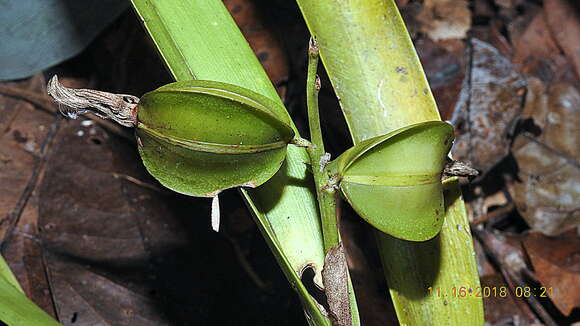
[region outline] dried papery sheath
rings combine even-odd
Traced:
[[[79,114],[92,113],[100,117],[105,119],[109,118],[122,125],[128,127],[135,127],[137,113],[136,111],[139,98],[131,95],[121,94],[115,94],[106,92],[87,89],[78,89],[68,88],[59,83],[56,74],[49,82],[47,86],[48,93],[56,102],[60,104],[60,110],[62,114],[72,119],[76,119]]]
[[[443,178],[445,179],[456,176],[463,177],[475,177],[479,175],[479,171],[471,167],[470,163],[465,162],[448,159],[443,172]]]

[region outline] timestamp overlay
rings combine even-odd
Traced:
[[[449,288],[435,287],[428,287],[426,290],[428,295],[440,298],[488,298],[492,297],[497,298],[506,298],[510,297],[515,298],[528,298],[532,297],[541,298],[546,298],[553,295],[553,288],[541,286],[536,287],[528,286],[517,286],[512,291],[506,286],[501,286],[497,287],[493,286],[479,286],[475,287],[461,286],[454,286]]]

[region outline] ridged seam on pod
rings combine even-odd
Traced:
[[[279,104],[265,96],[254,92],[248,89],[234,85],[215,81],[194,80],[184,81],[171,83],[160,87],[153,91],[143,95],[142,99],[146,97],[148,94],[162,92],[188,92],[202,94],[214,95],[218,97],[235,101],[247,105],[247,109],[252,109],[258,112],[263,112],[269,115],[275,119],[282,122],[289,128],[290,118],[285,109],[281,108],[274,110],[271,108],[279,107]],[[284,112],[284,114],[279,114],[279,112]]]
[[[148,127],[145,124],[139,123],[138,127],[152,136],[172,144],[187,149],[203,152],[221,154],[243,154],[256,153],[286,147],[289,142],[280,141],[268,144],[246,145],[227,144],[211,143],[186,139],[175,137],[167,136]]]

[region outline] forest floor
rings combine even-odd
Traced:
[[[56,73],[67,86],[96,89],[139,96],[172,80],[132,11],[128,10],[93,41],[79,56],[27,79],[0,83],[0,121],[0,250],[30,298],[66,325],[301,325],[306,323],[298,301],[236,191],[227,191],[222,198],[223,230],[216,234],[210,227],[210,200],[182,196],[163,189],[143,168],[130,130],[100,125],[91,119],[65,120],[46,94],[46,79]],[[463,185],[476,251],[482,287],[507,291],[505,296],[491,294],[484,297],[486,325],[580,325],[580,8],[571,0],[454,0],[397,1],[429,80],[443,119],[451,122],[457,130],[453,159],[469,162],[481,175]],[[286,104],[302,134],[306,134],[305,94],[308,32],[296,5],[291,1],[224,0]],[[396,324],[370,227],[353,216],[353,212],[344,204],[342,230],[364,326]],[[323,128],[328,138],[327,150],[335,157],[353,145],[328,78],[323,74],[320,101]]]

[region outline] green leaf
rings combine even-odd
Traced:
[[[224,189],[240,186],[257,187],[272,177],[279,169],[286,156],[286,145],[295,136],[292,128],[275,116],[275,111],[271,110],[279,104],[250,90],[224,83],[197,80],[172,83],[144,95],[139,101],[137,133],[140,153],[147,170],[164,185],[174,191],[194,196],[212,197]]]
[[[451,146],[453,137],[453,129],[449,124],[439,121],[431,121],[408,126],[394,131],[386,135],[375,137],[359,143],[341,155],[337,161],[339,173],[341,177],[340,188],[345,198],[360,216],[377,229],[398,238],[415,241],[424,241],[433,237],[440,231],[444,215],[441,175],[447,154]]]
[[[2,256],[0,256],[0,320],[10,326],[54,326],[60,324],[26,297],[23,293],[14,276],[8,267]]]

